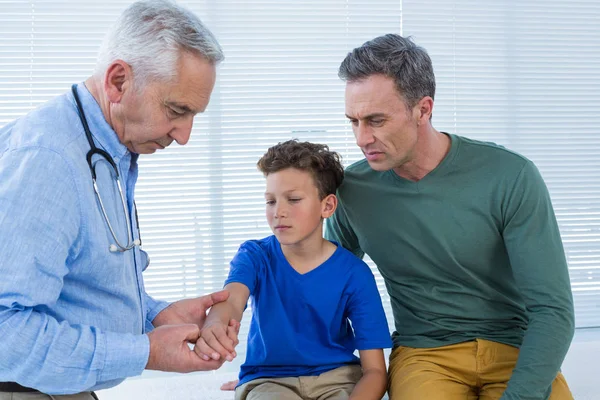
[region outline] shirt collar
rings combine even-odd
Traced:
[[[107,122],[98,103],[87,88],[83,82],[77,85],[77,90],[88,125],[96,146],[106,151],[117,161],[130,153],[128,148],[121,143],[117,134]]]

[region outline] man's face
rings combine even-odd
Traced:
[[[322,222],[325,200],[319,199],[319,192],[310,173],[293,168],[288,168],[280,171],[268,174],[266,178],[266,190],[265,195],[267,220],[274,234],[282,245],[298,245],[322,238]]]
[[[174,79],[170,81],[150,81],[140,90],[130,90],[126,92],[120,102],[112,105],[112,111],[115,122],[114,127],[121,141],[130,151],[140,154],[150,154],[159,149],[164,149],[174,141],[181,145],[186,144],[190,137],[194,116],[205,111],[216,79],[216,67],[203,58],[183,51],[177,65],[177,69]]]
[[[413,110],[409,110],[397,91],[393,79],[383,75],[372,75],[366,79],[359,81],[347,83],[345,95],[346,115],[351,122],[357,145],[360,147],[372,169],[379,171],[385,171],[397,168],[412,160],[415,147],[418,139],[417,130],[417,120],[412,114]]]

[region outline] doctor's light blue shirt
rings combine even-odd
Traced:
[[[78,116],[73,96],[70,91],[0,129],[0,382],[14,382],[51,394],[68,394],[114,386],[127,377],[139,375],[147,364],[149,353],[148,331],[155,316],[166,307],[168,303],[155,301],[145,293],[142,275],[148,257],[138,247],[123,253],[109,252],[109,246],[114,243],[94,194],[91,176],[85,157],[90,148]],[[116,185],[106,162],[96,162],[97,182],[109,218],[121,243],[127,242],[126,223],[130,223],[135,240],[139,236],[133,200],[137,172],[137,155],[130,153],[107,123],[98,104],[83,84],[78,84],[78,91],[96,146],[108,152],[117,164],[132,220],[126,221]]]

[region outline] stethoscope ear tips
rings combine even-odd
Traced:
[[[135,239],[137,240],[134,240],[133,244],[135,245],[133,246],[141,246],[141,240],[139,239]]]
[[[117,252],[118,250],[117,246],[115,244],[111,244],[109,247],[109,251],[113,253]]]

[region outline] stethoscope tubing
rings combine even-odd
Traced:
[[[115,243],[109,246],[109,251],[114,252],[124,252],[133,248],[141,244],[140,240],[133,240],[130,224],[130,216],[120,181],[120,177],[118,169],[112,157],[105,151],[96,147],[79,97],[77,91],[77,85],[73,84],[71,88],[77,107],[79,117],[86,135],[87,140],[90,146],[90,150],[86,153],[86,158],[92,177],[94,191],[104,218],[106,223]],[[114,177],[119,192],[124,214],[126,218],[127,238],[127,244],[123,245],[118,239],[115,231],[110,221],[100,194],[96,180],[96,176],[95,165],[92,160],[94,155],[97,155],[109,163],[114,172]]]

